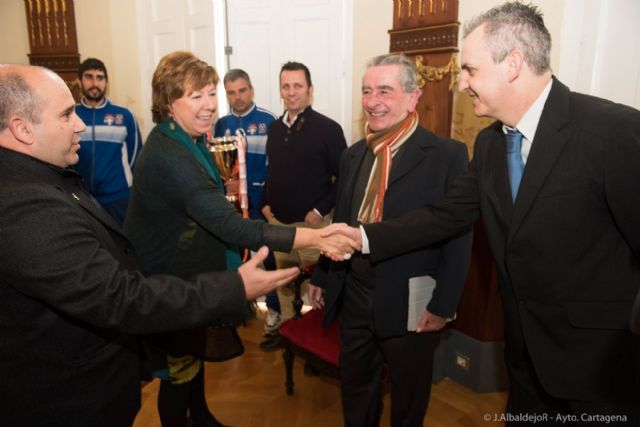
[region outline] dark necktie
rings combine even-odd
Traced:
[[[522,139],[523,135],[517,130],[513,131],[508,130],[506,136],[506,145],[508,169],[512,196],[512,201],[515,201],[522,176],[524,168],[524,163],[522,159],[521,153]]]

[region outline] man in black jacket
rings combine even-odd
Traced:
[[[340,155],[347,146],[340,125],[333,120],[315,111],[311,106],[314,89],[309,69],[303,64],[296,62],[287,62],[281,68],[279,81],[281,97],[286,107],[284,114],[269,125],[267,144],[268,169],[263,196],[263,214],[270,223],[302,227],[320,228],[327,224],[329,215],[334,208]],[[295,265],[304,268],[316,263],[320,252],[312,249],[302,249],[289,253],[273,252],[279,269]],[[293,291],[287,288],[278,289],[282,321],[293,317]],[[271,350],[279,347],[280,339],[277,332],[260,345],[263,350]]]
[[[189,282],[170,276],[144,277],[138,270],[132,247],[118,226],[84,189],[79,174],[68,168],[78,161],[79,135],[86,127],[74,111],[74,100],[62,79],[49,70],[37,66],[0,66],[0,365],[3,371],[0,387],[0,426],[131,426],[140,404],[140,358],[135,334],[184,329],[202,325],[235,322],[244,318],[246,302],[291,280],[297,273],[296,269],[268,272],[257,269],[257,264],[268,252],[263,248],[259,256],[236,271],[201,274]]]
[[[633,108],[571,91],[553,76],[549,62],[551,37],[536,7],[511,1],[490,10],[465,25],[459,89],[471,95],[475,114],[490,116],[499,120],[478,134],[470,167],[454,184],[441,203],[418,209],[396,220],[364,225],[371,257],[376,263],[448,237],[481,216],[495,260],[504,311],[505,335],[505,358],[510,380],[507,425],[521,425],[528,419],[552,422],[573,419],[581,423],[605,424],[614,421],[638,427],[640,407],[640,337],[632,334],[629,325],[632,306],[640,288],[640,201],[636,191],[640,180],[640,112]]]
[[[379,263],[371,262],[368,256],[356,255],[348,262],[331,263],[323,257],[314,272],[309,289],[310,300],[315,307],[325,305],[325,325],[340,318],[340,355],[341,383],[345,425],[349,427],[379,425],[383,365],[387,365],[391,388],[392,415],[391,424],[395,427],[422,427],[430,395],[434,351],[437,341],[437,332],[454,316],[465,281],[471,245],[471,235],[467,230],[437,245],[425,246]],[[403,55],[385,55],[371,59],[362,82],[362,105],[367,121],[365,138],[347,149],[341,161],[334,221],[356,224],[367,224],[397,217],[413,209],[440,200],[452,183],[468,166],[467,147],[462,143],[438,136],[420,126],[415,108],[420,94],[415,63]],[[323,297],[320,287],[327,291]]]

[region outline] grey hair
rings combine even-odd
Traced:
[[[240,69],[230,69],[225,75],[223,79],[223,85],[229,82],[233,82],[239,79],[244,79],[248,83],[249,87],[253,87],[249,76],[244,70]]]
[[[508,2],[491,9],[483,14],[472,19],[466,23],[463,29],[463,38],[466,38],[469,34],[482,25],[484,25],[484,31],[487,43],[492,54],[492,58],[495,63],[501,63],[511,51],[516,48],[521,51],[527,64],[539,75],[550,70],[550,60],[551,38],[550,34],[544,23],[543,15],[536,6],[517,2]]]
[[[367,63],[367,68],[386,65],[400,65],[400,82],[404,92],[410,93],[416,91],[418,88],[417,74],[418,76],[417,68],[414,62],[410,60],[407,56],[400,54],[388,54],[384,55],[380,55],[373,58]]]
[[[40,123],[40,117],[42,105],[41,100],[34,89],[27,82],[21,75],[16,72],[10,71],[4,73],[0,72],[0,132],[5,130],[8,127],[10,116],[19,116],[24,118],[35,124]]]

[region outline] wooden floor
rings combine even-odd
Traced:
[[[220,421],[232,427],[309,427],[342,426],[339,387],[337,381],[315,376],[306,376],[303,372],[303,362],[299,359],[294,360],[294,374],[295,388],[294,395],[288,396],[285,391],[282,351],[264,353],[257,347],[262,338],[263,319],[257,319],[238,329],[245,345],[245,355],[230,361],[221,363],[207,363],[205,385],[209,407]],[[483,426],[490,425],[498,427],[503,423],[484,421],[485,414],[499,414],[503,412],[506,397],[505,393],[476,393],[450,380],[446,379],[433,386],[429,407],[424,425],[430,427]],[[155,380],[144,387],[142,393],[142,406],[133,427],[160,427],[156,406],[156,401],[159,382]],[[385,397],[381,426],[388,427],[390,402],[388,392]]]

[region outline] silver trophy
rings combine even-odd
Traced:
[[[238,168],[236,167],[238,159],[238,136],[225,136],[212,138],[207,141],[209,151],[219,171],[221,178],[225,181],[238,178]],[[234,203],[238,201],[237,195],[233,194],[227,194],[226,197],[230,202]]]

